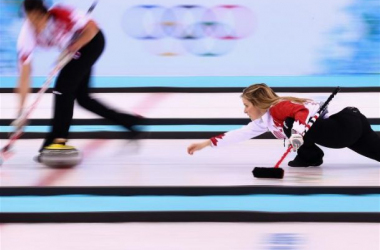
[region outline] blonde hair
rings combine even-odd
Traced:
[[[260,108],[261,109],[268,109],[273,105],[285,100],[290,101],[301,104],[312,100],[308,99],[300,98],[286,96],[284,97],[280,97],[269,87],[264,83],[260,83],[258,84],[254,84],[244,89],[242,94],[241,97],[246,99],[250,102],[256,107]]]

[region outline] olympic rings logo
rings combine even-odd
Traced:
[[[208,8],[198,5],[180,5],[168,8],[158,5],[138,5],[126,10],[122,19],[122,25],[126,34],[131,37],[142,41],[153,54],[164,56],[173,56],[188,53],[200,56],[219,56],[224,55],[232,51],[235,46],[237,41],[249,37],[253,32],[255,21],[252,11],[246,7],[238,5],[221,5]]]

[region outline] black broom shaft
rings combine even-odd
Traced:
[[[319,114],[323,112],[327,107],[327,106],[330,102],[340,90],[340,87],[338,86],[329,97],[323,105],[322,105],[317,113],[319,113]]]
[[[306,125],[305,131],[302,134],[302,136],[306,136],[305,135],[312,126],[327,107],[330,102],[340,90],[340,89],[339,85],[328,98],[325,103],[321,106],[314,116],[310,117],[310,118],[307,124]]]

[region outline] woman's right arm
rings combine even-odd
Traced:
[[[30,92],[30,83],[31,67],[30,63],[26,63],[28,64],[23,64],[21,65],[20,74],[16,91],[19,95],[19,104],[18,115],[20,116],[24,107],[28,93]]]
[[[25,105],[26,99],[28,94],[30,90],[30,84],[32,57],[32,53],[36,45],[36,39],[34,33],[31,31],[33,30],[30,23],[27,21],[25,21],[18,38],[17,47],[18,54],[19,60],[19,77],[16,89],[16,91],[19,95],[19,105],[18,116],[20,116]]]

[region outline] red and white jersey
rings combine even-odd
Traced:
[[[291,117],[295,119],[293,126],[294,130],[301,134],[304,130],[306,124],[310,117],[315,115],[320,107],[320,103],[311,101],[303,104],[299,104],[284,100],[269,108],[268,110],[261,118],[254,120],[247,125],[239,129],[233,130],[210,139],[212,143],[212,147],[220,147],[251,139],[269,131],[277,138],[285,140],[286,136],[283,130],[283,123],[287,117]]]
[[[32,25],[28,20],[25,20],[18,38],[17,48],[19,60],[21,64],[28,63],[31,61],[33,51],[37,46],[45,48],[56,47],[63,49],[69,45],[75,33],[81,31],[91,19],[81,12],[70,7],[57,5],[53,7],[48,11],[51,15],[48,20],[46,27],[42,32],[38,33],[36,31]]]

